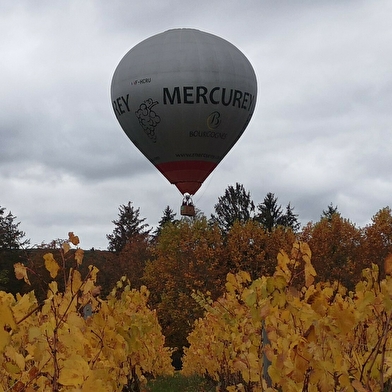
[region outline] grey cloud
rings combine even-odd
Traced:
[[[0,49],[6,60],[0,63],[0,81],[2,88],[0,99],[0,157],[1,205],[11,209],[22,223],[22,229],[36,242],[65,236],[70,230],[81,236],[83,247],[104,247],[119,205],[132,201],[151,226],[158,222],[165,207],[169,205],[177,211],[182,197],[174,186],[168,183],[128,140],[115,119],[110,102],[110,82],[116,65],[129,49],[145,38],[171,28],[192,27],[216,34],[234,43],[250,58],[258,77],[259,91],[257,107],[253,119],[243,136],[194,197],[198,207],[208,216],[227,186],[240,182],[250,191],[255,202],[260,203],[268,192],[274,192],[282,204],[292,203],[303,222],[317,219],[330,203],[337,205],[344,216],[364,225],[378,210],[389,203],[392,189],[391,161],[392,83],[390,68],[392,53],[390,48],[392,4],[388,0],[364,1],[244,1],[239,8],[237,1],[199,1],[197,9],[182,1],[132,3],[120,1],[37,3],[22,1],[0,4]]]

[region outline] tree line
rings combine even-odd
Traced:
[[[234,186],[229,186],[214,207],[214,213],[208,218],[198,210],[195,218],[183,217],[179,219],[170,207],[166,207],[156,230],[149,227],[140,213],[140,209],[133,206],[132,201],[120,206],[118,218],[113,220],[114,230],[107,237],[109,243],[107,251],[85,251],[85,264],[94,264],[99,268],[98,283],[102,288],[102,294],[108,294],[122,275],[127,275],[135,289],[145,284],[150,291],[150,306],[156,309],[168,345],[180,349],[188,344],[186,338],[192,329],[193,322],[203,314],[203,308],[193,300],[192,293],[202,293],[215,300],[221,295],[225,287],[226,277],[229,272],[247,271],[253,279],[265,275],[272,275],[275,269],[277,257],[280,251],[291,252],[293,242],[298,240],[307,242],[312,252],[312,261],[320,281],[337,281],[349,289],[353,288],[360,278],[361,271],[375,263],[383,272],[383,263],[392,252],[392,213],[389,207],[382,208],[373,216],[370,224],[361,228],[342,216],[336,206],[330,205],[321,213],[319,220],[300,227],[298,217],[290,203],[283,208],[274,193],[268,193],[262,202],[256,205],[242,185],[238,183]],[[0,208],[0,242],[0,257],[0,285],[11,290],[26,291],[32,289],[4,283],[4,270],[12,268],[4,263],[4,256],[7,249],[17,250],[24,241],[25,236],[12,214],[5,214],[5,208]],[[54,242],[41,249],[19,251],[18,258],[34,265],[38,275],[30,277],[37,294],[40,290],[44,293],[45,289],[40,282],[45,281],[45,269],[42,265],[42,255],[49,247],[54,253],[61,252],[61,243]],[[294,277],[301,288],[304,278],[299,271]],[[14,235],[14,241],[10,241],[10,234]],[[11,232],[4,234],[7,229]]]
[[[209,224],[217,224],[223,233],[228,233],[235,222],[243,223],[249,220],[253,220],[259,222],[265,230],[270,231],[277,226],[282,226],[290,228],[296,233],[300,228],[298,217],[290,203],[284,208],[278,204],[278,200],[273,193],[267,193],[263,201],[256,206],[250,196],[250,192],[247,192],[242,184],[236,183],[235,187],[229,185],[214,207],[215,213],[210,215]],[[140,217],[140,209],[133,206],[131,201],[119,207],[118,219],[112,221],[115,227],[112,233],[107,235],[109,251],[120,252],[131,236],[141,233],[150,234],[152,230],[144,219]],[[19,228],[21,222],[16,222],[17,217],[10,211],[6,214],[6,209],[0,206],[0,250],[20,249],[30,245],[30,240],[25,238],[27,234]],[[164,211],[158,226],[153,233],[153,237],[158,236],[163,226],[168,222],[177,222],[175,213],[168,205]],[[55,240],[48,244],[34,245],[38,248],[54,246],[56,241],[62,240]],[[205,215],[198,210],[197,219]]]

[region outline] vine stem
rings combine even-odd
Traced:
[[[385,323],[385,325],[382,338],[383,340],[381,356],[381,361],[380,382],[380,387],[382,391],[384,387],[384,378],[383,365],[385,361],[386,346],[388,341],[388,333],[391,327],[392,327],[391,322],[392,324],[392,311],[391,311]]]

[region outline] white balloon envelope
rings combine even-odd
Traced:
[[[193,29],[173,29],[148,38],[131,49],[120,62],[116,69],[112,80],[111,96],[114,112],[122,128],[129,138],[136,146],[171,183],[175,184],[181,193],[195,194],[204,181],[233,146],[247,127],[255,108],[257,92],[257,83],[254,71],[250,63],[243,53],[227,41],[214,35]]]

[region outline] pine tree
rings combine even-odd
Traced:
[[[115,227],[112,234],[106,235],[106,236],[109,241],[108,250],[114,252],[119,253],[129,241],[131,241],[133,236],[137,236],[141,234],[148,236],[151,229],[147,229],[149,224],[142,223],[145,221],[145,218],[140,219],[140,208],[135,209],[132,205],[132,202],[128,202],[128,205],[121,205],[119,208],[119,220],[113,220],[112,223],[114,223]]]
[[[337,206],[334,207],[332,203],[333,202],[331,202],[327,209],[328,210],[323,210],[322,214],[320,218],[322,219],[326,219],[329,221],[331,221],[334,214],[338,214],[340,215],[339,211]]]
[[[256,215],[255,220],[261,223],[263,227],[264,227],[266,231],[271,231],[273,227],[279,224],[283,214],[281,206],[278,205],[277,199],[273,193],[269,192],[265,197],[263,202],[258,205],[257,208],[259,210],[259,214]]]
[[[298,230],[300,225],[297,218],[299,216],[293,212],[294,209],[289,202],[287,206],[284,214],[282,208],[278,203],[278,199],[273,193],[269,192],[265,197],[263,202],[258,205],[257,208],[259,212],[254,219],[260,223],[265,229],[265,230],[270,232],[274,228],[278,226],[290,227],[294,231]]]
[[[229,186],[225,191],[224,195],[218,198],[218,202],[214,207],[216,215],[211,214],[210,223],[216,223],[224,233],[228,232],[236,221],[244,223],[251,219],[255,208],[254,204],[250,196],[250,192],[247,192],[242,184],[236,183],[235,187]]]
[[[176,214],[168,205],[163,212],[163,214],[160,221],[158,222],[158,226],[154,232],[155,237],[156,236],[159,236],[163,227],[169,222],[174,223]]]
[[[291,206],[291,203],[289,203],[286,208],[286,212],[282,217],[279,224],[285,227],[290,227],[293,231],[294,232],[298,232],[300,228],[301,225],[298,221],[298,214],[294,214],[294,207]]]
[[[9,249],[18,249],[30,243],[30,240],[24,240],[25,234],[26,233],[18,229],[21,222],[15,223],[16,217],[10,212],[5,216],[5,208],[0,206],[0,249],[4,250]]]

